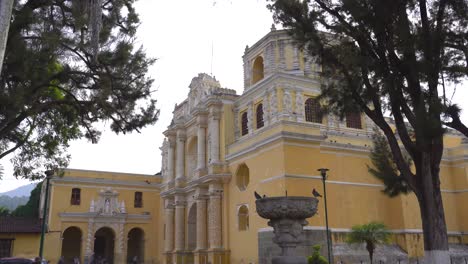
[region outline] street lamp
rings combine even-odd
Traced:
[[[41,234],[40,243],[39,256],[42,261],[43,257],[44,240],[46,227],[47,207],[48,205],[49,185],[49,181],[50,179],[53,175],[54,171],[53,170],[49,170],[45,172],[46,176],[45,182],[46,186],[44,203],[43,208],[43,214],[42,221]]]
[[[328,262],[331,263],[331,245],[329,229],[328,222],[327,200],[326,191],[326,185],[327,171],[329,171],[329,169],[325,168],[321,168],[317,170],[320,171],[322,179],[323,185],[324,198],[325,212],[326,232],[327,242]]]

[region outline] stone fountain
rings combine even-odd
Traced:
[[[309,223],[304,219],[314,216],[317,210],[318,199],[312,197],[290,196],[283,197],[268,197],[255,200],[257,212],[262,218],[269,219],[268,225],[274,228],[274,235],[273,242],[277,244],[281,249],[281,255],[273,258],[272,260],[272,264],[307,264],[307,260],[306,257],[296,256],[296,247],[303,242],[304,236],[303,231],[303,227]]]

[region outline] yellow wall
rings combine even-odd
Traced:
[[[2,233],[4,234],[0,234],[0,239],[14,239],[12,243],[12,256],[16,257],[31,258],[37,257],[39,253],[40,234],[36,233],[24,233],[6,234]]]
[[[61,217],[60,213],[84,213],[89,212],[91,200],[98,201],[99,197],[99,192],[108,188],[118,192],[118,201],[124,201],[127,215],[138,215],[149,214],[152,218],[148,221],[127,219],[124,226],[123,235],[126,238],[131,229],[137,227],[143,230],[145,242],[145,260],[150,261],[155,261],[159,258],[156,253],[159,249],[161,243],[158,241],[158,237],[154,235],[159,233],[157,227],[160,220],[159,193],[158,189],[153,186],[161,181],[160,177],[149,175],[143,175],[119,173],[72,170],[65,170],[62,176],[51,181],[50,196],[49,219],[49,229],[46,236],[44,254],[46,259],[52,261],[52,263],[57,262],[61,255],[62,249],[62,237],[65,230],[70,227],[77,227],[82,231],[81,253],[81,261],[83,262],[85,253],[86,241],[88,230],[88,219],[77,217]],[[80,205],[70,205],[72,188],[81,188],[81,198]],[[134,208],[134,196],[136,191],[143,193],[143,208]],[[125,259],[126,252],[122,255]],[[112,223],[108,227],[113,227]]]

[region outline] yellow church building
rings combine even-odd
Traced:
[[[383,184],[368,173],[367,166],[371,164],[369,157],[373,124],[365,115],[358,113],[347,113],[343,121],[331,114],[322,114],[317,97],[320,93],[320,67],[315,60],[296,47],[287,32],[274,29],[251,47],[246,47],[244,55],[244,92],[238,96],[234,90],[223,88],[215,78],[206,74],[195,76],[189,86],[188,97],[174,108],[172,122],[164,133],[161,175],[144,175],[67,169],[51,179],[45,245],[45,258],[56,264],[61,255],[69,262],[76,256],[84,263],[91,258],[104,258],[113,263],[126,263],[131,260],[137,260],[141,263],[214,264],[269,263],[271,257],[279,252],[279,248],[272,243],[273,231],[256,212],[254,191],[269,196],[311,196],[312,188],[322,191],[322,183],[318,168],[328,168],[327,195],[329,225],[332,235],[334,263],[368,263],[366,250],[361,247],[350,247],[343,240],[353,225],[377,221],[385,223],[392,232],[392,243],[376,254],[376,263],[406,263],[424,255],[420,215],[416,199],[413,194],[389,198],[382,193]],[[468,255],[468,140],[453,132],[447,132],[441,168],[442,191],[452,257],[457,261]],[[309,219],[305,231],[305,242],[298,252],[305,255],[310,253],[312,245],[321,244],[326,248],[324,202],[320,200],[318,214]]]

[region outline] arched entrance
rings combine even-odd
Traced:
[[[191,251],[195,250],[197,237],[196,227],[197,207],[195,202],[190,208],[188,216],[188,219],[187,248],[190,252]]]
[[[114,244],[115,236],[114,232],[111,228],[107,227],[102,227],[96,231],[95,235],[94,250],[94,256],[95,260],[99,262],[104,259],[108,262],[105,263],[113,263],[114,259]]]
[[[73,259],[76,257],[81,260],[81,246],[82,232],[80,228],[73,226],[68,228],[63,232],[62,236],[63,240],[62,241],[62,245],[61,256],[63,256],[65,261],[65,263],[73,263]]]
[[[134,228],[129,231],[128,235],[127,256],[127,260],[130,264],[132,260],[136,258],[137,262],[140,263],[144,263],[144,232],[142,229],[138,228]]]

